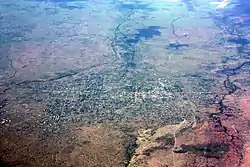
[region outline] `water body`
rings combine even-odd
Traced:
[[[130,67],[135,68],[137,63],[135,61],[136,57],[135,50],[134,50],[137,43],[142,40],[147,40],[151,39],[156,36],[161,36],[161,32],[160,31],[161,27],[159,26],[149,26],[146,28],[136,29],[136,33],[127,35],[121,34],[120,39],[120,44],[119,44],[123,49],[124,50],[123,57],[126,63],[125,62],[125,67],[128,68]]]
[[[250,40],[249,39],[239,38],[241,37],[237,37],[234,39],[228,39],[228,42],[232,42],[233,43],[242,45],[246,45],[250,43]]]
[[[184,47],[185,48],[191,46],[188,44],[183,44],[175,43],[171,43],[167,45],[167,49],[176,49],[176,50]]]
[[[155,36],[161,36],[161,32],[158,30],[162,28],[159,26],[149,26],[149,27],[141,29],[137,29],[138,33],[139,34],[136,34],[138,37],[139,38],[149,39],[154,37]]]
[[[161,27],[159,26],[150,26],[146,28],[136,29],[137,33],[130,35],[129,34],[125,41],[127,43],[125,44],[132,45],[137,44],[139,41],[144,39],[147,40],[152,38],[156,36],[161,36],[161,32],[160,31]]]

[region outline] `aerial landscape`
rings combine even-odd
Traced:
[[[0,1],[0,166],[13,167],[250,167],[250,3],[245,0],[226,0],[222,1],[198,0],[23,0]]]

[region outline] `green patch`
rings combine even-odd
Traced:
[[[163,136],[157,139],[157,142],[164,142],[166,144],[174,145],[175,142],[173,136],[171,135],[172,136],[169,135],[165,135],[167,136]]]
[[[136,139],[132,139],[127,143],[126,148],[126,154],[128,159],[131,159],[134,154],[136,149],[137,149],[138,145],[136,143]]]

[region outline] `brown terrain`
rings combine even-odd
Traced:
[[[166,22],[162,22],[161,36],[155,36],[150,39],[141,39],[129,49],[124,39],[133,41],[137,34],[129,29],[133,23],[144,17],[145,13],[127,12],[114,15],[108,3],[104,19],[100,11],[96,12],[96,22],[88,22],[88,18],[82,18],[78,21],[84,23],[72,40],[66,37],[60,38],[61,42],[54,41],[41,43],[31,42],[26,42],[15,44],[0,44],[0,166],[13,167],[136,167],[250,167],[250,101],[249,62],[247,56],[250,48],[249,44],[239,44],[238,40],[249,40],[248,30],[237,27],[229,32],[230,26],[244,23],[249,18],[245,17],[228,18],[220,28],[216,27],[211,19],[201,18],[198,12],[187,18],[182,10],[184,16],[173,18],[166,15]],[[66,34],[73,35],[74,31],[68,28],[76,24],[69,22],[64,28],[53,25],[51,29],[64,30]],[[136,63],[127,61],[125,56],[131,50],[139,55]],[[69,11],[67,16],[72,16],[73,20],[79,17],[78,13]],[[100,27],[100,23],[104,20],[107,24],[103,31]],[[189,21],[198,21],[200,25],[189,25]],[[83,38],[81,33],[91,35],[91,39]],[[153,11],[153,16],[167,14]],[[215,40],[222,39],[227,42],[220,44]],[[49,31],[50,37],[56,36],[54,31]],[[113,37],[106,37],[105,30],[111,30],[107,34]],[[9,15],[0,13],[1,18]],[[151,25],[146,18],[145,23]],[[135,26],[142,26],[138,22]],[[125,29],[123,33],[121,26]]]

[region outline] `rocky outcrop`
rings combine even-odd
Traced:
[[[177,143],[176,138],[193,125],[194,124],[189,122],[185,120],[184,121],[177,125],[167,125],[158,129],[154,130],[153,129],[145,130],[140,131],[139,134],[140,134],[137,141],[139,145],[139,147],[137,148],[135,153],[130,162],[129,167],[133,167],[156,166],[174,166],[174,153],[173,149],[177,149],[176,145]]]
[[[138,137],[138,142],[139,146],[130,162],[129,167],[201,167],[206,166],[210,167],[214,166],[235,167],[239,166],[242,162],[241,148],[243,144],[237,132],[237,128],[228,123],[221,121],[222,117],[215,118],[215,115],[211,116],[199,122],[190,122],[186,120],[177,125],[167,125],[161,128],[154,130],[145,130],[140,133],[140,137]]]

